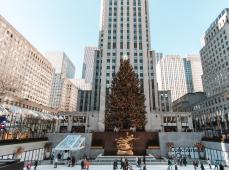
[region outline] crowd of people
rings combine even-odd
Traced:
[[[127,158],[122,157],[120,161],[120,162],[120,169],[127,170],[133,170],[133,165],[130,164]],[[144,155],[143,160],[139,157],[136,157],[136,165],[139,169],[146,170],[146,160]],[[116,159],[113,163],[113,170],[114,170],[118,169],[118,166],[119,162],[118,164],[119,161],[117,160]],[[142,164],[143,161],[143,166]]]
[[[144,156],[142,157],[136,157],[136,159],[135,163],[130,163],[126,157],[123,157],[119,160],[114,160],[113,165],[113,170],[115,170],[119,169],[118,165],[120,165],[120,169],[125,170],[133,170],[135,165],[139,170],[146,170],[146,157]],[[76,165],[77,161],[75,157],[69,152],[61,152],[63,153],[58,153],[54,159],[54,154],[51,155],[51,164],[53,164],[55,169],[56,167],[57,169],[58,164],[63,164],[63,163],[69,167],[73,167]],[[174,170],[178,170],[179,166],[184,166],[186,167],[188,163],[187,159],[184,157],[180,157],[182,158],[168,159],[168,166],[167,170],[173,170],[174,166]],[[208,159],[207,162],[209,168],[206,169],[220,170],[224,170],[224,166],[222,162],[218,161],[212,161]],[[79,164],[81,168],[81,170],[89,170],[91,164],[87,156],[84,156],[83,159],[78,161]],[[195,170],[205,170],[204,162],[199,160],[193,160],[192,162],[194,169]],[[34,165],[34,170],[36,170],[36,169],[38,165],[38,161],[33,162],[35,163],[29,162],[27,162],[25,166],[27,170],[31,170],[32,165]]]
[[[222,162],[216,161],[213,162],[213,164],[212,163],[212,161],[208,159],[207,162],[207,163],[209,167],[209,169],[218,170],[224,170],[224,166]],[[187,166],[187,162],[186,158],[179,158],[174,160],[174,164],[175,170],[178,170],[178,167],[181,166]],[[201,170],[205,170],[204,164],[203,161],[195,160],[192,161],[192,162],[194,169],[195,170],[199,169]],[[169,159],[168,162],[168,170],[172,170],[173,164],[172,160]],[[214,165],[214,168],[213,166],[211,165]]]
[[[76,165],[77,161],[75,157],[76,156],[71,155],[69,152],[65,152],[63,153],[58,153],[56,157],[55,156],[55,160],[54,157],[54,155],[51,156],[51,164],[54,164],[54,168],[57,168],[58,164],[61,162],[68,166],[69,167],[74,167]],[[90,163],[89,159],[85,156],[83,157],[85,158],[79,161],[81,166],[81,170],[89,170],[90,164]],[[54,160],[54,162],[52,161]]]

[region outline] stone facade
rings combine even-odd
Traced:
[[[164,112],[171,112],[172,110],[172,106],[171,91],[169,90],[165,91],[158,91],[158,97],[159,107],[159,111]]]
[[[101,16],[101,25],[98,50],[96,51],[96,55],[94,71],[95,74],[93,80],[93,94],[92,105],[93,110],[99,111],[98,131],[104,131],[104,117],[106,96],[109,91],[114,73],[118,71],[120,64],[120,59],[127,55],[135,71],[138,75],[142,85],[144,92],[146,100],[145,101],[147,116],[148,117],[150,113],[150,99],[148,58],[150,55],[151,48],[150,35],[149,12],[149,4],[148,0],[141,0],[137,1],[133,0],[127,1],[112,1],[102,0],[101,7],[102,5]],[[149,127],[147,123],[146,128],[149,131]]]
[[[203,69],[203,77],[202,75],[204,91],[205,93],[206,91],[207,99],[199,103],[194,106],[193,116],[195,128],[197,130],[211,129],[215,130],[219,130],[223,131],[228,129],[229,115],[229,99],[227,95],[229,90],[229,35],[229,9],[224,9],[211,25],[204,35],[202,39],[202,48],[200,52]]]
[[[174,132],[191,131],[193,128],[193,126],[191,114],[190,112],[160,112],[159,111],[151,113],[149,119],[146,121],[150,122],[150,127],[152,130],[153,131],[170,131]]]
[[[36,48],[31,45],[29,41],[25,38],[11,25],[0,15],[0,75],[1,81],[9,89],[4,89],[3,86],[0,87],[1,93],[7,93],[9,92],[23,99],[29,100],[33,102],[47,106],[49,101],[51,91],[52,79],[54,73],[54,69],[52,65]]]
[[[199,103],[206,99],[207,98],[205,93],[203,92],[198,92],[194,93],[189,93],[185,95],[173,102],[173,111],[176,112],[192,112],[194,110],[194,106]]]
[[[49,103],[50,107],[57,109],[60,112],[68,111],[69,112],[76,111],[77,103],[77,89],[73,82],[69,79],[65,77],[61,74],[55,74],[53,80],[51,95]]]
[[[194,147],[196,143],[200,142],[201,141],[203,136],[204,136],[204,133],[198,133],[188,132],[190,133],[185,132],[181,132],[175,133],[172,132],[168,133],[159,133],[159,140],[160,144],[161,156],[167,157],[168,155],[168,150],[167,143],[173,143],[175,147]],[[193,140],[190,140],[191,139]]]
[[[57,124],[57,132],[65,133],[76,132],[82,132],[80,133],[88,132],[92,132],[97,130],[98,116],[98,112],[63,112],[58,115],[62,117]]]

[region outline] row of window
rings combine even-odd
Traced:
[[[120,1],[120,4],[123,5],[124,5],[124,0],[110,0],[109,3],[110,6],[115,5],[113,6],[117,6],[117,2]],[[138,1],[138,3],[136,3],[137,1],[135,0],[133,0],[133,5],[136,6],[138,4],[139,5],[137,6],[141,6],[141,0],[138,0]],[[129,6],[130,5],[130,1],[128,0],[127,0],[126,5]]]

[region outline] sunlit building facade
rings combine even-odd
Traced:
[[[9,92],[14,95],[21,98],[43,105],[48,106],[51,90],[52,80],[54,72],[54,69],[52,65],[36,48],[32,46],[30,42],[25,38],[11,25],[0,15],[0,78],[3,83],[9,88],[4,90],[1,86],[2,93],[7,93]]]

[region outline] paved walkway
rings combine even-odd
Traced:
[[[74,167],[69,167],[63,166],[61,165],[56,168],[53,168],[53,166],[47,165],[40,165],[42,166],[38,166],[37,170],[53,170],[51,169],[56,170],[81,170],[80,166],[78,165]],[[89,170],[113,170],[113,167],[111,166],[103,165],[105,166],[92,165]],[[157,165],[153,165],[151,166],[147,166],[147,170],[167,170],[167,166]],[[182,166],[184,167],[178,167],[178,170],[194,170],[193,166],[190,166],[190,165],[186,167]],[[209,168],[206,164],[205,169],[205,170],[209,170]],[[140,169],[136,167],[135,166],[133,170],[138,170]],[[229,170],[229,168],[225,168],[225,170]],[[171,169],[174,170],[174,167]],[[199,170],[200,170],[200,168],[196,169]],[[30,169],[33,170],[33,169],[34,168]],[[211,169],[214,170],[214,168]],[[120,170],[119,168],[118,170]]]

